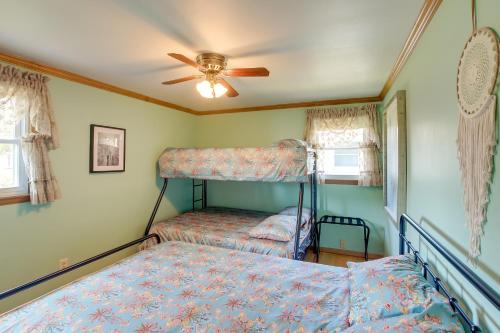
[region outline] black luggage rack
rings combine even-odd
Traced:
[[[316,235],[317,239],[316,254],[316,262],[319,262],[320,246],[321,227],[322,223],[339,225],[358,226],[363,228],[364,244],[364,257],[366,262],[368,259],[368,245],[370,233],[370,228],[368,227],[363,219],[354,217],[347,217],[339,216],[324,215],[320,219],[316,224]]]

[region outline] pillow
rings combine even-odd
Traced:
[[[278,241],[288,242],[292,239],[295,234],[296,226],[296,217],[284,215],[272,215],[267,218],[260,223],[249,231],[249,236],[254,238],[267,239]]]
[[[449,304],[436,298],[436,301],[431,303],[429,307],[425,309],[422,313],[414,313],[406,315],[402,315],[389,318],[385,318],[365,323],[354,325],[342,331],[346,333],[362,333],[385,332],[402,332],[411,333],[434,332],[448,332],[461,333],[465,332],[456,314],[454,313]]]
[[[297,217],[297,211],[298,207],[296,206],[289,206],[291,207],[287,207],[278,214],[280,215],[284,215]],[[303,227],[309,220],[311,216],[311,210],[308,208],[303,208],[302,210],[302,214],[301,227]]]
[[[394,256],[372,261],[360,263],[348,263],[350,288],[350,301],[351,305],[349,317],[350,325],[386,318],[413,313],[421,313],[429,306],[432,296],[440,295],[423,276],[420,272],[419,266],[408,256]]]

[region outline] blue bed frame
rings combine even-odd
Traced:
[[[476,325],[465,311],[458,300],[453,296],[436,273],[432,271],[428,263],[422,257],[419,252],[410,241],[406,238],[407,226],[409,225],[452,265],[455,269],[487,299],[495,306],[497,310],[500,310],[500,298],[498,293],[475,273],[464,263],[460,260],[441,244],[432,236],[406,214],[403,214],[400,219],[399,248],[400,255],[407,253],[413,254],[415,258],[415,262],[421,263],[424,277],[432,282],[437,290],[447,297],[451,307],[462,318],[463,322],[471,332],[482,332],[482,330]]]

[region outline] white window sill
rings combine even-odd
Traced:
[[[27,195],[29,194],[27,188],[23,186],[23,187],[2,188],[0,188],[0,198],[16,196]]]

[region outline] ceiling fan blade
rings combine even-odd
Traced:
[[[224,87],[228,89],[226,96],[231,97],[235,97],[239,95],[239,94],[228,82],[221,78],[220,77],[219,81]]]
[[[169,56],[186,64],[201,70],[205,68],[194,61],[185,56],[181,54],[173,53],[168,53]]]
[[[191,80],[200,78],[202,76],[198,75],[192,75],[190,76],[189,76],[177,79],[167,81],[163,82],[162,83],[162,84],[169,85],[175,84]]]
[[[225,70],[224,74],[228,76],[241,77],[254,77],[265,76],[269,76],[269,72],[266,68],[262,67],[258,67],[256,68],[237,68],[229,69]]]

